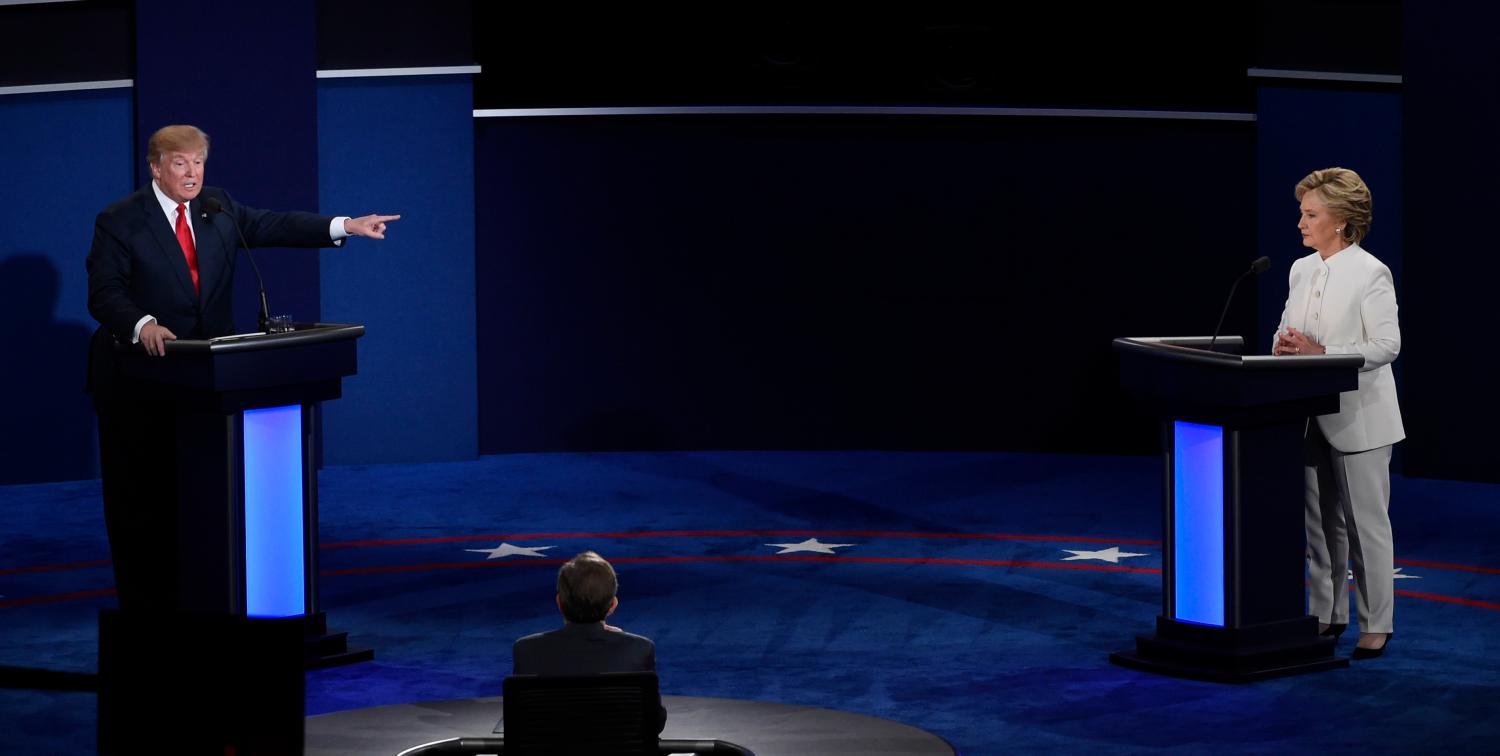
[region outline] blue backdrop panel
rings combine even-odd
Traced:
[[[87,311],[87,280],[84,266],[96,212],[131,190],[133,184],[131,94],[129,89],[0,96],[0,163],[5,170],[6,200],[0,204],[0,337],[11,346],[0,375],[0,484],[88,478],[96,474],[93,414],[84,390],[88,338],[95,325]]]
[[[467,76],[323,80],[319,87],[321,205],[351,213],[401,213],[383,241],[353,240],[342,250],[322,257],[322,301],[325,321],[365,323],[368,333],[359,342],[359,375],[345,382],[343,399],[323,405],[325,460],[330,463],[406,462],[469,459],[477,455],[474,288],[474,135],[471,84]]]
[[[159,0],[136,3],[137,163],[140,185],[150,180],[144,158],[147,138],[159,127],[173,123],[193,123],[208,132],[213,144],[204,179],[207,184],[226,188],[238,201],[257,207],[282,210],[314,210],[318,197],[316,114],[316,16],[313,4],[294,0],[272,0],[254,5],[201,3],[184,0]],[[274,314],[289,314],[299,320],[318,320],[318,250],[277,250],[257,254]],[[242,260],[235,273],[236,324],[238,331],[254,331],[257,298],[254,274]]]
[[[1300,216],[1292,188],[1312,170],[1336,166],[1356,170],[1370,187],[1373,199],[1373,224],[1362,246],[1392,269],[1400,302],[1402,293],[1403,209],[1401,150],[1402,131],[1401,96],[1398,92],[1262,87],[1259,92],[1257,125],[1258,230],[1260,252],[1272,258],[1273,266],[1259,288],[1257,343],[1248,346],[1253,353],[1267,353],[1287,295],[1287,276],[1292,262],[1313,251],[1302,246],[1296,225]]]

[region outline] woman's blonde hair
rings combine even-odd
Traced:
[[[1311,172],[1296,185],[1295,196],[1299,203],[1308,192],[1315,192],[1333,215],[1345,222],[1340,234],[1346,242],[1357,244],[1368,235],[1372,220],[1372,197],[1369,188],[1355,171],[1336,167]]]

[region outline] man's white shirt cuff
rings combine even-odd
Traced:
[[[347,216],[337,216],[331,222],[329,232],[330,237],[336,246],[341,246],[341,241],[351,235],[345,229],[344,222],[351,218]]]
[[[131,343],[134,344],[139,342],[139,335],[144,325],[155,320],[154,316],[146,315],[137,322],[134,327]]]

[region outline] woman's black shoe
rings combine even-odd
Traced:
[[[1394,633],[1390,633],[1387,636],[1386,643],[1379,648],[1371,649],[1356,646],[1353,651],[1352,658],[1356,660],[1363,660],[1376,658],[1381,656],[1393,638]]]
[[[1347,627],[1347,623],[1336,623],[1330,625],[1319,634],[1323,636],[1339,638],[1343,633]]]

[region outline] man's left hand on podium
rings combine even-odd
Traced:
[[[350,236],[359,236],[376,239],[384,239],[387,223],[400,219],[401,215],[385,215],[372,214],[355,218],[349,218],[344,221],[344,229]]]

